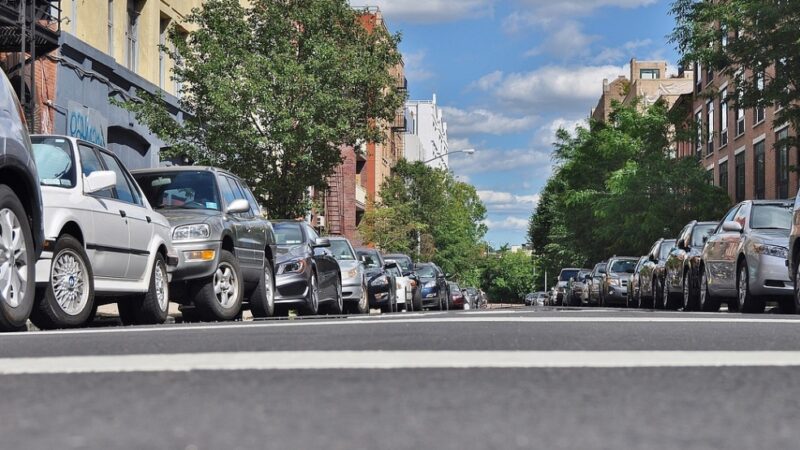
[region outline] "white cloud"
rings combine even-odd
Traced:
[[[493,0],[459,0],[455,1],[449,0],[371,0],[367,2],[359,0],[350,0],[350,4],[355,7],[362,7],[366,4],[379,6],[387,20],[397,20],[420,23],[452,22],[466,18],[474,18],[493,14]]]
[[[503,76],[503,71],[496,70],[480,78],[476,81],[470,84],[469,88],[476,88],[484,91],[489,90],[493,88],[502,80]]]
[[[405,75],[409,80],[416,81],[422,81],[433,77],[433,73],[425,68],[425,63],[424,61],[427,53],[424,49],[416,52],[404,54],[403,56],[405,67]]]
[[[539,195],[519,195],[508,192],[503,192],[488,190],[480,190],[476,192],[486,207],[489,214],[508,213],[515,213],[529,215],[534,209],[538,203],[539,199]]]
[[[630,9],[655,4],[658,0],[559,0],[555,1],[551,0],[519,0],[524,5],[533,8],[540,18],[548,19],[562,17],[573,17],[578,15],[585,16],[600,8],[607,7],[614,7]]]
[[[480,108],[467,111],[458,108],[450,107],[443,107],[443,113],[444,117],[448,124],[448,133],[453,135],[460,136],[479,134],[487,134],[500,135],[516,133],[529,130],[536,121],[538,117],[529,115],[518,117],[513,117],[485,109]]]
[[[575,128],[579,126],[586,128],[588,127],[588,122],[587,118],[571,119],[560,117],[541,127],[540,127],[536,135],[535,142],[545,146],[551,146],[556,140],[556,133],[562,128],[574,135]]]
[[[583,32],[581,25],[573,21],[566,21],[559,24],[558,28],[551,31],[543,43],[525,53],[526,57],[536,56],[545,53],[559,57],[561,59],[566,59],[588,55],[590,46],[593,42],[597,41],[600,37],[595,35],[588,35]]]
[[[651,46],[654,42],[650,39],[645,39],[641,40],[635,40],[626,42],[622,46],[615,48],[604,48],[596,55],[592,58],[592,62],[596,64],[604,64],[617,63],[635,56],[637,51],[643,48]]]
[[[483,222],[489,229],[494,230],[528,230],[528,220],[524,218],[516,217],[512,216],[508,216],[501,220],[494,220],[488,219]]]
[[[552,107],[557,107],[562,114],[586,115],[602,93],[602,82],[603,78],[612,79],[629,72],[627,66],[604,65],[596,66],[559,66],[549,65],[530,72],[505,74],[494,87],[487,89],[505,104],[515,109],[527,111]]]
[[[543,173],[548,175],[552,164],[551,153],[529,149],[500,150],[492,149],[482,149],[479,145],[475,154],[467,156],[463,155],[453,155],[450,159],[450,166],[454,173],[470,175],[477,174],[483,175],[494,172],[502,172],[506,174],[513,172],[524,172],[526,178],[538,177],[546,180],[546,175],[542,178]]]

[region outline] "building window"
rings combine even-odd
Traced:
[[[745,133],[745,110],[739,105],[737,105],[736,116],[736,136],[738,137]],[[741,103],[741,92],[740,94],[739,103]]]
[[[765,120],[765,107],[760,104],[755,108],[754,126],[760,123]],[[756,74],[755,84],[758,91],[763,92],[765,84],[764,78],[765,76],[763,72],[759,72],[761,73]]]
[[[765,199],[765,141],[762,141],[754,145],[754,164],[755,174],[754,172],[755,180],[755,199]]]
[[[107,30],[108,34],[108,52],[109,56],[114,57],[114,0],[108,0]]]
[[[706,155],[712,154],[714,150],[714,105],[713,100],[707,102],[706,109],[707,142],[706,151]]]
[[[660,77],[660,69],[640,69],[640,79],[648,79],[652,80],[659,79]]]
[[[745,152],[742,152],[735,156],[735,201],[740,202],[744,200],[745,196],[745,179],[746,175],[745,168]]]
[[[135,72],[138,68],[139,46],[139,17],[141,13],[144,1],[140,0],[128,0],[127,5],[127,17],[126,38],[127,42],[126,49],[126,64],[128,69]]]
[[[702,147],[703,149],[702,140],[702,114],[699,110],[695,115],[696,138],[695,139],[695,153],[699,159],[702,155]]]
[[[167,55],[164,49],[167,43],[167,32],[170,21],[168,17],[164,17],[162,16],[160,21],[159,38],[159,87],[162,89],[166,89],[167,70]]]
[[[784,129],[776,134],[776,143],[777,147],[776,156],[777,163],[776,166],[776,183],[778,198],[784,199],[789,197],[789,162],[788,158],[789,152],[788,146],[785,140],[788,136],[788,129]]]
[[[721,44],[722,48],[723,48],[727,47],[728,43],[728,31],[726,27],[725,26],[721,26],[720,30],[721,34]]]
[[[728,143],[728,108],[727,91],[723,91],[720,106],[720,147],[725,147]]]
[[[726,161],[719,164],[719,186],[724,189],[727,194],[728,190],[728,162]]]
[[[712,167],[708,169],[706,175],[707,179],[707,183],[713,186],[715,182],[714,172],[714,168]]]
[[[696,63],[695,68],[696,88],[696,92],[700,92],[701,91],[702,83],[702,79],[701,74],[702,68],[700,63]]]

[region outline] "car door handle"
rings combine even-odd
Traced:
[[[150,222],[151,224],[152,220],[150,216],[146,216],[146,220],[149,224]]]
[[[128,216],[127,215],[125,211],[123,210],[119,210],[120,216],[124,218]]]

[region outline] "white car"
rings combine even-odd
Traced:
[[[397,311],[404,311],[413,310],[413,304],[412,300],[413,296],[413,288],[411,279],[403,275],[399,265],[398,265],[396,261],[386,260],[387,263],[394,263],[394,266],[389,267],[388,272],[395,278],[396,293]]]
[[[45,236],[44,251],[36,266],[37,293],[31,320],[38,328],[64,328],[81,326],[92,320],[98,304],[117,301],[121,320],[126,324],[148,324],[163,323],[167,317],[169,297],[169,271],[178,261],[171,243],[169,222],[152,209],[139,187],[120,161],[113,153],[90,143],[70,137],[39,135],[31,137],[40,180],[44,210]]]

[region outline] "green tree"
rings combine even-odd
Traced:
[[[795,1],[734,0],[716,1],[675,0],[672,5],[672,13],[677,20],[671,38],[682,55],[683,64],[688,65],[698,62],[702,68],[717,71],[735,81],[729,85],[729,96],[743,108],[784,105],[774,116],[774,125],[791,124],[795,130],[800,129],[800,95],[797,89],[800,84],[800,57],[797,52],[800,41],[800,9]],[[785,142],[797,148],[799,139],[794,135]],[[704,93],[709,96],[719,95],[711,90]]]
[[[390,253],[410,253],[413,248],[409,237],[425,230],[425,224],[414,221],[413,215],[409,211],[410,204],[403,204],[391,207],[375,207],[366,212],[359,227],[362,238],[366,241],[374,244],[383,251]]]
[[[527,254],[519,252],[502,251],[497,254],[487,258],[484,262],[481,284],[483,290],[494,300],[517,302],[522,300],[527,293],[531,292],[533,279],[533,262]]]
[[[369,32],[359,22],[359,12],[352,9],[346,0],[253,0],[245,7],[237,0],[210,0],[186,18],[186,28],[195,29],[186,36],[173,27],[169,33],[169,44],[162,47],[177,63],[173,77],[181,86],[180,107],[187,112],[181,123],[173,119],[163,99],[140,92],[140,101],[127,102],[126,106],[145,124],[169,145],[171,155],[187,155],[197,163],[218,166],[233,171],[247,181],[273,217],[298,217],[309,210],[308,187],[325,188],[326,178],[340,162],[340,146],[367,140],[380,141],[383,135],[380,122],[391,119],[406,97],[398,90],[389,70],[401,62],[397,47],[399,36],[387,34],[380,26]]]

